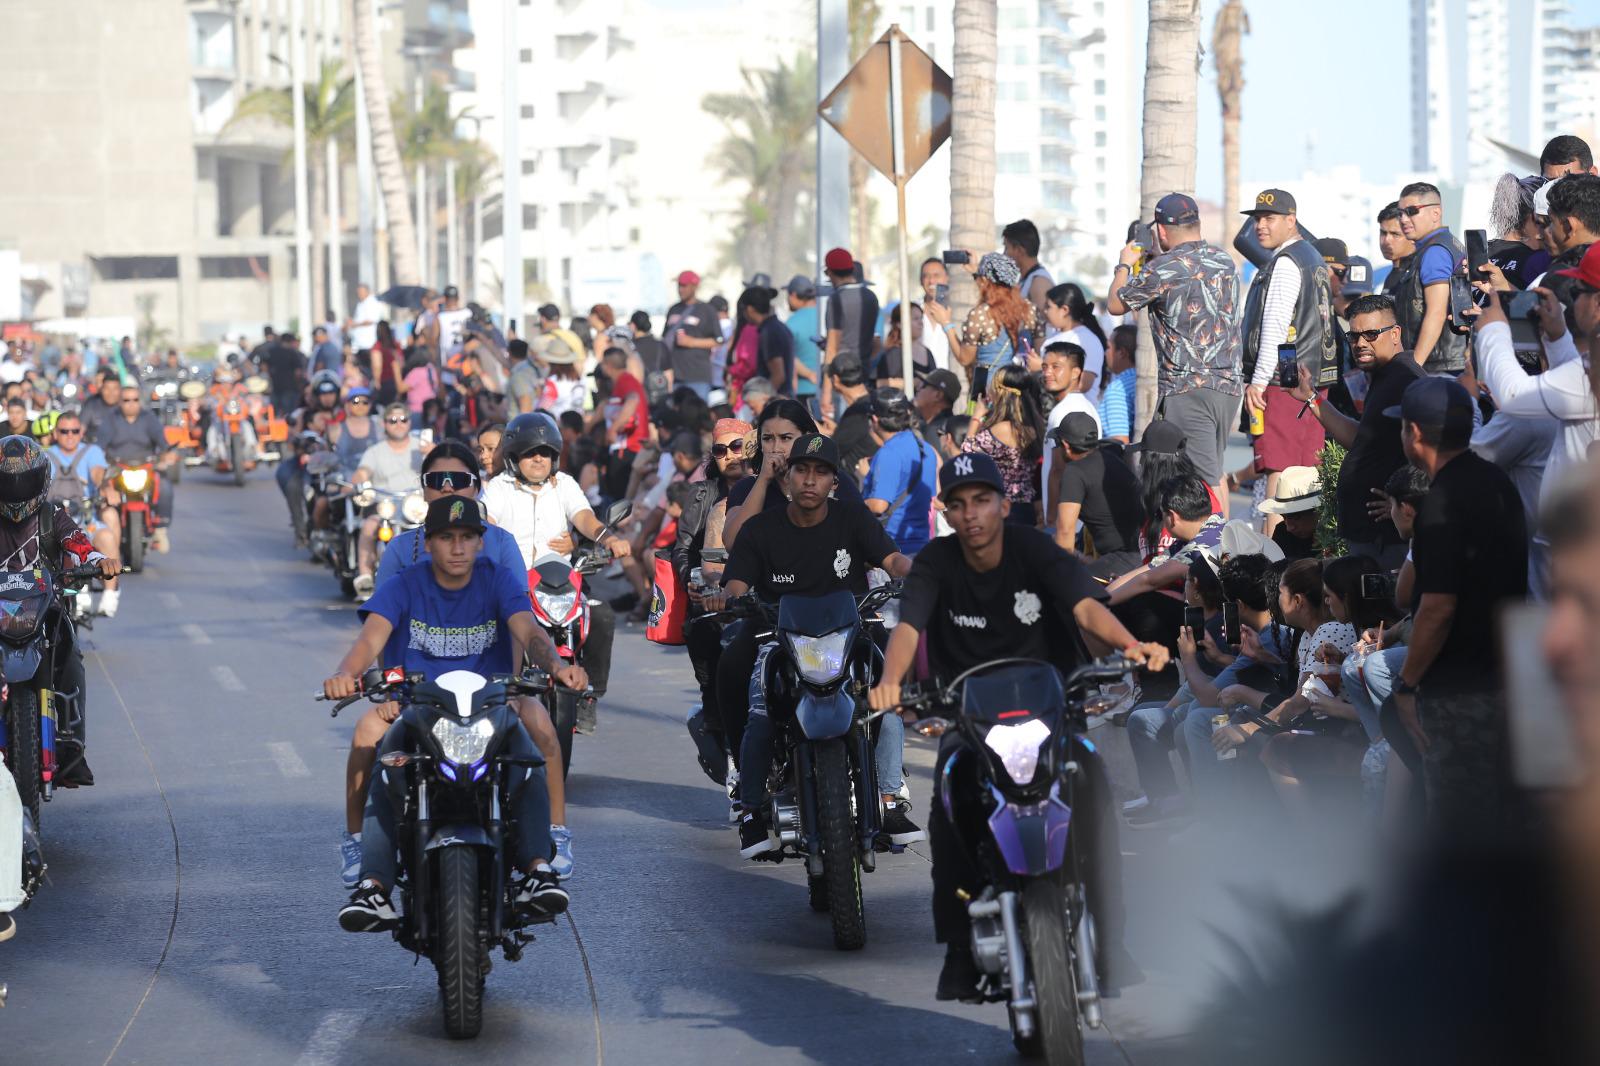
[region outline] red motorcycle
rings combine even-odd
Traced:
[[[153,460],[137,464],[114,463],[107,479],[115,488],[120,498],[117,506],[122,529],[122,558],[131,571],[141,572],[146,550],[160,521],[153,508],[161,492],[161,476]]]

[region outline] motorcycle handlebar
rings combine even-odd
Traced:
[[[1138,663],[1120,654],[1113,654],[1077,667],[1063,678],[1063,688],[1069,696],[1089,685],[1117,681],[1138,668]],[[944,702],[953,702],[957,695],[956,688],[975,670],[996,664],[989,663],[965,672],[948,685],[937,677],[919,681],[904,682],[901,687],[901,708],[916,709]]]

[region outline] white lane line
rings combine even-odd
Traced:
[[[210,637],[201,626],[195,623],[186,623],[180,626],[180,630],[191,643],[198,645],[210,645],[212,641]]]
[[[287,778],[305,778],[310,776],[310,770],[290,742],[269,742],[267,746],[281,774]]]
[[[331,1011],[325,1015],[311,1035],[303,1051],[295,1061],[297,1066],[333,1066],[345,1060],[342,1053],[347,1045],[356,1037],[362,1022],[362,1012],[354,1010],[345,1009]]]
[[[180,599],[177,594],[169,591],[165,591],[158,594],[158,599],[165,608],[175,610],[181,607]]]
[[[242,693],[248,690],[244,684],[231,668],[225,665],[216,665],[211,667],[211,672],[215,681],[223,690],[234,693]]]

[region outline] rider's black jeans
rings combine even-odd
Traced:
[[[591,601],[590,614],[590,630],[584,645],[581,664],[588,675],[590,683],[596,697],[602,697],[607,689],[611,664],[615,630],[615,612],[608,603]]]
[[[741,758],[742,741],[749,715],[749,687],[759,647],[755,638],[757,624],[746,618],[731,623],[724,631],[722,651],[716,667],[715,682],[716,698],[715,702],[716,718],[712,716],[712,708],[708,705],[705,721],[708,730],[721,733],[727,749],[737,760]]]
[[[978,760],[958,733],[950,731],[942,738],[933,775],[934,789],[927,821],[932,858],[933,906],[936,942],[967,948],[970,944],[970,921],[966,906],[955,893],[961,888],[975,898],[985,883],[974,850],[988,838],[987,814],[976,805]],[[1102,974],[1108,948],[1120,953],[1125,929],[1119,832],[1111,790],[1104,766],[1097,757],[1087,757],[1080,751],[1077,761],[1085,770],[1074,791],[1069,846],[1073,848],[1096,922]],[[951,790],[956,808],[955,825],[947,815],[938,791],[949,761],[958,750],[964,753],[951,770]]]
[[[291,454],[284,457],[279,463],[275,472],[275,478],[280,489],[285,496],[296,538],[306,538],[308,530],[307,503],[305,495],[304,471],[297,457]]]
[[[720,737],[724,732],[717,697],[717,671],[723,649],[721,644],[722,628],[718,622],[700,616],[688,618],[685,631],[685,645],[701,694],[703,720],[706,731]]]

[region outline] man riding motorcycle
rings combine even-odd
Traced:
[[[84,443],[82,419],[76,412],[69,411],[59,415],[52,435],[55,441],[43,450],[52,467],[52,479],[48,494],[50,501],[83,500],[90,519],[88,533],[96,550],[109,557],[118,556],[121,542],[121,527],[115,487],[104,482],[107,464],[104,452],[98,445]],[[117,614],[119,599],[119,578],[108,578],[99,602],[99,612],[109,618]],[[86,588],[78,596],[79,604],[87,614],[89,593]],[[103,494],[103,500],[96,501],[97,493]]]
[[[859,598],[868,592],[867,570],[880,567],[896,579],[905,577],[912,565],[863,505],[828,499],[838,483],[839,451],[832,439],[816,433],[795,440],[782,485],[790,500],[787,506],[756,514],[746,524],[730,553],[722,590],[704,597],[707,610],[720,611],[729,599],[753,590],[764,602],[777,603],[783,596],[819,596],[844,588]],[[773,731],[768,720],[765,659],[778,645],[768,640],[755,654],[749,687],[749,719],[743,734],[740,759],[741,855],[751,859],[778,848],[768,826],[766,786],[773,755]],[[893,844],[902,845],[923,839],[923,832],[911,822],[899,797],[903,734],[896,723],[881,732],[877,749],[879,786],[885,808],[882,830]],[[724,651],[724,661],[736,654],[737,642]]]
[[[247,407],[252,403],[252,396],[243,383],[240,373],[231,365],[223,364],[217,366],[213,373],[213,382],[208,392],[210,404],[204,415],[206,426],[205,434],[207,458],[214,463],[218,461],[231,462],[232,458],[223,435],[223,426],[218,414],[226,403],[235,400]],[[252,467],[259,452],[259,440],[253,417],[245,417],[238,421],[238,431],[245,441],[244,453]]]
[[[0,570],[19,571],[47,565],[59,571],[67,554],[73,558],[72,566],[98,562],[105,579],[115,578],[121,567],[115,552],[99,552],[63,507],[47,501],[53,465],[32,437],[13,435],[0,439]],[[68,787],[94,784],[84,753],[85,716],[81,713],[77,722],[60,722],[57,743],[59,770],[57,782]],[[57,645],[68,647],[68,653],[57,657],[61,672],[52,682],[55,691],[83,693],[86,683],[82,657],[71,628],[56,606],[52,606],[51,626]],[[74,702],[81,712],[86,701],[80,698]]]
[[[386,407],[383,414],[384,438],[366,449],[352,479],[357,485],[368,481],[380,492],[395,494],[410,492],[420,471],[422,450],[410,431],[411,419],[405,405],[396,403]],[[358,575],[355,579],[355,590],[359,596],[370,595],[374,588],[374,571],[376,563],[376,540],[380,519],[375,513],[364,520],[358,537]]]
[[[999,468],[986,454],[960,454],[944,463],[939,477],[945,517],[956,532],[932,541],[913,562],[900,602],[900,622],[890,636],[881,680],[868,697],[874,710],[894,710],[900,706],[902,682],[913,666],[920,639],[926,634],[929,660],[941,676],[957,676],[969,668],[999,659],[1018,657],[1048,661],[1065,673],[1085,660],[1085,638],[1102,650],[1120,649],[1126,657],[1157,671],[1165,666],[1168,651],[1160,644],[1140,644],[1103,603],[1088,570],[1041,531],[1005,522],[1010,509]],[[960,892],[975,892],[981,885],[975,859],[961,844],[980,839],[986,813],[958,811],[959,835],[937,799],[937,785],[929,816],[936,939],[948,946],[936,998],[979,1001],[979,970],[971,952],[970,919]],[[1089,840],[1090,899],[1117,983],[1126,983],[1136,972],[1122,950],[1120,855],[1110,792],[1097,760],[1083,760],[1097,777],[1085,792],[1092,805],[1073,819],[1074,830]],[[933,777],[938,783],[962,741],[958,731],[943,735]]]
[[[562,450],[562,436],[555,420],[543,411],[520,414],[507,425],[500,446],[505,469],[486,484],[482,499],[491,521],[515,535],[526,570],[531,571],[536,562],[552,554],[567,556],[578,546],[573,532],[598,540],[606,530],[575,480],[557,469]],[[596,697],[604,697],[608,681],[615,622],[613,608],[602,602],[591,607],[590,633],[584,645],[584,664]],[[625,538],[607,534],[600,544],[618,558],[627,557],[632,549]]]
[[[164,428],[156,415],[143,407],[139,386],[129,383],[121,388],[118,412],[108,417],[100,424],[96,440],[112,464],[136,465],[155,460],[158,471],[165,474],[177,457],[167,446]],[[152,546],[159,552],[166,552],[169,547],[167,528],[172,524],[175,489],[172,479],[162,476],[154,508],[158,523],[151,537]]]
[[[278,463],[275,473],[276,481],[286,500],[295,534],[297,548],[305,546],[308,539],[308,519],[304,486],[304,455],[287,455]],[[314,377],[311,389],[311,400],[308,406],[295,412],[291,419],[291,431],[296,434],[313,428],[313,418],[319,411],[331,415],[338,413],[340,385],[337,377],[330,371],[323,371]]]
[[[343,699],[360,692],[359,676],[375,661],[421,674],[430,681],[447,672],[465,670],[487,677],[512,673],[524,647],[533,661],[563,685],[580,689],[588,683],[582,668],[564,665],[532,614],[521,573],[506,573],[481,555],[486,525],[476,500],[443,495],[430,504],[424,526],[429,554],[428,565],[409,567],[379,589],[363,609],[364,623],[360,636],[323,688],[328,699]],[[361,842],[361,880],[339,916],[342,928],[354,932],[384,930],[399,917],[388,899],[398,870],[394,812],[384,775],[377,774],[369,785]],[[515,860],[525,876],[514,893],[517,907],[551,916],[566,910],[569,898],[551,867],[550,810],[543,765],[535,765],[510,796],[516,820]],[[408,742],[405,727],[397,721],[386,733],[378,753],[402,750]],[[537,748],[520,725],[513,736],[509,754],[536,758]]]

